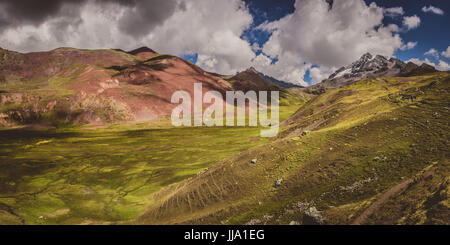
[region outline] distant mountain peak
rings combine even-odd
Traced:
[[[400,61],[397,59],[389,59],[389,60],[385,57],[381,55],[377,55],[373,56],[373,55],[367,52],[361,56],[361,58],[351,64],[347,66],[342,67],[332,74],[330,75],[328,79],[336,78],[341,76],[352,77],[356,77],[363,74],[373,73],[373,72],[377,71],[391,68],[391,66],[399,63]]]
[[[371,59],[373,57],[372,54],[371,55],[368,51],[367,53],[363,54],[360,59]]]
[[[396,58],[392,57],[388,59],[384,56],[377,54],[375,56],[368,52],[364,54],[357,60],[349,65],[341,67],[332,74],[329,77],[317,85],[328,89],[333,88],[340,87],[367,77],[381,77],[404,76],[419,75],[436,71],[434,67],[425,63],[419,66],[411,62],[406,63]]]
[[[137,56],[143,59],[148,59],[158,53],[155,51],[145,46],[138,48],[128,52],[126,53]]]
[[[249,71],[256,73],[260,73],[260,72],[256,70],[252,65],[251,67],[246,70]]]
[[[303,87],[303,86],[287,82],[279,80],[275,78],[265,74],[259,71],[255,68],[252,66],[245,71],[257,74],[259,76],[265,80],[271,83],[281,87],[284,88],[292,88],[296,87],[299,88]]]
[[[156,53],[155,51],[145,46],[143,46],[128,52],[129,53],[135,55],[139,53],[145,52],[149,52]]]

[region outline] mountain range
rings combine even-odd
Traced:
[[[112,50],[83,50],[71,48],[60,48],[47,52],[21,53],[0,49],[0,82],[1,86],[0,103],[0,125],[7,126],[26,124],[86,124],[99,124],[117,122],[134,122],[149,121],[167,117],[175,106],[170,102],[172,94],[179,89],[193,93],[193,84],[201,81],[204,85],[204,93],[210,90],[215,90],[224,94],[226,90],[258,91],[263,90],[278,90],[284,92],[290,88],[303,88],[301,86],[277,80],[258,71],[253,67],[233,75],[222,75],[205,71],[193,64],[176,56],[159,54],[146,46],[128,52],[118,49]]]
[[[127,52],[120,50],[82,50],[70,48],[60,48],[47,52],[21,53],[0,49],[0,81],[1,85],[0,104],[0,125],[7,126],[25,124],[99,124],[117,122],[135,122],[155,120],[169,116],[175,104],[170,103],[170,95],[177,90],[193,92],[193,83],[200,81],[205,84],[205,92],[213,89],[223,92],[230,89],[248,91],[273,90],[300,89],[307,93],[316,94],[332,89],[344,86],[364,78],[368,78],[417,75],[436,71],[433,67],[426,64],[419,66],[410,62],[406,64],[395,58],[388,59],[379,55],[364,54],[360,59],[349,65],[339,69],[320,83],[307,88],[275,79],[258,71],[253,67],[233,75],[221,75],[205,71],[193,64],[176,56],[159,54],[146,46]]]
[[[41,124],[80,123],[97,124],[124,121],[133,122],[153,120],[169,115],[174,105],[170,103],[172,93],[178,90],[193,92],[193,84],[200,81],[204,84],[205,92],[212,89],[222,92],[231,88],[231,84],[220,77],[212,75],[189,62],[175,56],[159,54],[148,48],[144,47],[128,52],[120,50],[82,50],[70,48],[61,48],[46,52],[39,52],[23,54],[5,50],[0,50],[1,84],[0,105],[2,106],[0,124],[7,125],[37,123]]]
[[[188,61],[172,55],[160,54],[149,48],[143,47],[130,51],[116,49],[92,50],[60,48],[46,52],[22,53],[0,49],[0,224],[245,224],[252,225],[277,224],[450,224],[450,165],[449,160],[450,72],[441,72],[426,64],[420,66],[377,55],[366,54],[350,65],[340,68],[321,83],[305,88],[280,81],[252,68],[230,75],[222,75],[204,70]],[[280,91],[280,131],[275,138],[259,137],[259,127],[173,127],[167,123],[175,104],[170,103],[172,93],[182,89],[192,94],[195,82],[203,83],[203,91],[256,90]]]

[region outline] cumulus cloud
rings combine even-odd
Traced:
[[[428,64],[432,65],[430,64],[435,64],[432,62],[427,58],[424,59],[426,60],[422,60],[418,58],[412,58],[408,60],[405,62],[410,62],[414,63],[418,65],[420,65],[424,63]]]
[[[133,5],[128,8],[125,8],[125,11],[122,16],[119,20],[118,24],[120,29],[124,32],[129,34],[135,37],[141,37],[147,35],[151,31],[157,26],[163,23],[168,18],[173,15],[178,6],[182,11],[184,9],[184,5],[173,0],[147,0],[145,1],[135,1]],[[134,1],[130,1],[131,3]]]
[[[306,64],[301,57],[297,56],[294,54],[288,53],[282,54],[276,62],[275,62],[268,56],[262,53],[255,57],[252,61],[252,66],[268,75],[272,76],[280,80],[281,80],[306,86],[309,85],[304,80],[304,76],[306,72],[311,66],[311,64]]]
[[[254,52],[256,53],[256,52],[261,50],[262,49],[258,43],[256,42],[254,43],[253,43],[251,47]]]
[[[432,57],[438,58],[439,56],[439,54],[437,50],[433,48],[430,49],[426,52],[423,54],[425,55],[434,56]]]
[[[404,51],[405,50],[409,50],[414,48],[414,46],[415,48],[418,42],[407,42],[407,43],[401,46],[400,49],[400,50]]]
[[[125,10],[115,3],[109,3],[101,6],[92,1],[81,5],[77,5],[70,3],[63,4],[54,16],[43,21],[39,24],[23,24],[16,26],[9,26],[0,34],[0,42],[4,48],[25,52],[51,49],[63,46],[90,48],[119,47],[128,48],[130,45],[122,45],[128,43],[132,43],[133,37],[124,34],[119,30],[117,25]]]
[[[150,21],[150,25],[156,20],[162,20],[165,15],[173,9],[168,6],[174,4],[175,0],[162,1],[164,0],[147,0],[149,1],[125,0],[47,0],[43,1],[27,0],[16,0],[12,1],[8,0],[0,0],[0,10],[2,10],[0,17],[0,23],[4,23],[0,27],[0,32],[8,28],[13,28],[24,25],[31,25],[36,27],[53,18],[64,16],[73,20],[79,17],[80,10],[86,2],[96,2],[99,4],[105,4],[114,3],[128,8],[150,11],[153,15],[146,15],[146,18]],[[71,12],[64,6],[70,5]],[[159,11],[153,11],[148,7],[150,6]],[[141,15],[135,15],[136,19]]]
[[[316,84],[329,77],[330,74],[334,72],[335,69],[334,68],[328,69],[321,69],[317,67],[313,67],[309,69],[309,70],[312,84]]]
[[[412,16],[405,16],[403,19],[403,24],[406,29],[409,30],[417,28],[420,24],[421,21],[420,18],[416,15]]]
[[[384,11],[385,15],[390,17],[394,17],[403,15],[404,13],[404,11],[402,7],[394,7],[390,8],[385,8]]]
[[[315,77],[314,83],[332,73],[334,69],[351,63],[367,52],[388,56],[392,56],[395,51],[404,45],[399,35],[394,32],[398,31],[395,25],[383,26],[382,23],[384,10],[374,3],[367,5],[361,0],[335,0],[331,8],[326,1],[305,0],[295,2],[295,12],[277,21],[264,23],[257,28],[273,33],[271,37],[263,46],[263,52],[257,60],[266,60],[261,67],[269,71],[271,76],[288,78],[288,82],[303,82],[303,78],[298,76],[303,74],[306,70],[310,69],[310,75]],[[267,58],[277,58],[278,62],[272,63],[268,62]],[[314,70],[312,64],[316,65]]]
[[[198,64],[203,68],[221,73],[229,74],[248,67],[255,55],[250,44],[246,41],[240,38],[244,30],[248,28],[252,22],[252,17],[243,2],[239,0],[224,1],[220,0],[199,0],[195,1],[179,0],[159,0],[141,1],[109,0],[61,1],[57,0],[43,1],[52,5],[41,7],[48,10],[30,17],[28,12],[19,14],[16,10],[22,5],[15,4],[11,1],[0,0],[0,4],[8,8],[0,8],[0,12],[11,9],[10,14],[6,17],[16,24],[6,23],[0,31],[0,42],[3,48],[25,52],[51,49],[63,46],[69,46],[79,48],[119,48],[127,50],[133,49],[139,46],[148,46],[156,51],[178,55],[193,53],[199,53]],[[37,1],[18,0],[17,3],[36,3]]]
[[[147,46],[161,53],[168,53],[177,55],[198,53],[197,65],[207,70],[225,74],[231,74],[252,66],[265,73],[278,79],[305,85],[304,76],[308,70],[313,83],[319,82],[341,66],[349,64],[367,52],[391,57],[397,49],[414,49],[415,42],[403,43],[399,35],[399,28],[396,24],[383,25],[382,21],[385,15],[403,15],[403,8],[384,9],[373,3],[368,5],[362,0],[338,0],[332,1],[296,0],[294,12],[278,20],[262,24],[257,28],[271,33],[269,40],[260,46],[241,38],[243,33],[251,26],[253,19],[243,0],[198,0],[194,1],[180,0],[151,0],[147,1],[131,0],[54,0],[42,1],[20,0],[12,1],[0,0],[0,44],[4,48],[25,52],[51,49],[63,46],[69,46],[77,48],[118,48],[130,50],[140,46]],[[420,23],[420,19],[415,25],[414,16],[405,18],[405,25],[412,28]]]
[[[251,61],[255,56],[251,46],[247,41],[240,38],[244,30],[248,28],[252,22],[252,17],[243,2],[236,0],[231,1],[215,0],[205,0],[201,1],[186,1],[185,10],[176,12],[161,25],[156,27],[154,31],[143,39],[146,43],[150,43],[155,49],[162,52],[175,54],[186,53],[199,53],[197,64],[206,69],[221,73],[230,74],[249,67]]]
[[[445,52],[444,50],[441,54],[445,57],[450,59],[450,46],[448,46]]]
[[[45,21],[48,18],[57,14],[60,10],[65,2],[69,3],[75,1],[64,1],[56,0],[40,1],[18,0],[14,1],[0,0],[0,9],[4,10],[0,16],[1,23],[4,23],[3,27],[16,26],[23,24],[29,24],[38,25]]]
[[[431,5],[429,6],[424,6],[422,9],[423,12],[431,12],[435,14],[442,15],[444,14],[444,11],[441,9],[437,7],[435,7]]]
[[[450,70],[450,65],[444,61],[443,60],[439,60],[439,62],[437,66],[436,66],[438,70],[444,70],[442,71]]]

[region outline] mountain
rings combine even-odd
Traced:
[[[218,91],[224,95],[227,90],[279,91],[284,104],[295,105],[309,96],[296,91],[289,92],[286,88],[293,89],[299,87],[268,77],[252,68],[232,76],[225,76],[205,71],[188,61],[172,55],[160,54],[147,47],[142,47],[128,52],[120,49],[88,50],[69,48],[60,48],[46,52],[22,53],[0,49],[0,126],[29,125],[38,125],[57,126],[61,124],[103,124],[125,122],[131,123],[163,119],[169,117],[176,104],[171,103],[171,96],[175,91],[183,90],[193,94],[194,83],[199,82],[203,83],[203,93],[212,90]]]
[[[153,50],[147,47],[141,47],[134,50],[127,52],[128,53],[132,55],[137,56],[142,59],[147,59],[155,55],[157,55],[157,53]]]
[[[254,147],[218,162],[213,166],[190,178],[164,188],[149,197],[153,201],[148,207],[146,212],[130,223],[145,224],[251,224],[255,225],[274,224],[448,224],[450,218],[448,198],[450,187],[449,175],[450,171],[448,140],[450,136],[449,120],[450,72],[437,72],[415,77],[396,77],[366,78],[333,90],[329,90],[311,99],[282,124],[283,128],[277,138],[264,145]]]
[[[268,76],[257,70],[253,67],[251,67],[246,70],[238,73],[232,76],[226,76],[225,79],[229,81],[233,84],[233,88],[237,90],[241,90],[245,91],[252,90],[258,91],[260,90],[264,90],[268,91],[275,90],[285,91],[286,89],[299,88],[304,88],[303,86],[290,83],[278,80],[272,77]]]
[[[21,53],[0,49],[0,125],[7,126],[22,124],[49,124],[54,125],[61,124],[80,123],[99,124],[117,122],[136,122],[153,120],[170,116],[172,110],[176,105],[170,102],[172,93],[178,90],[184,90],[193,94],[194,82],[203,82],[204,92],[214,90],[222,92],[231,89],[231,84],[225,80],[204,71],[193,64],[176,56],[159,54],[148,48],[144,47],[128,52],[117,50],[85,50],[70,48],[60,48],[46,52]]]
[[[280,91],[278,90],[284,91],[284,89],[277,85],[267,80],[257,71],[252,67],[226,79],[231,83],[234,90],[240,90],[246,92],[250,90],[257,91],[271,91],[275,90]]]
[[[258,71],[254,68],[252,67],[249,69],[256,73],[261,77],[267,81],[268,81],[283,88],[304,88],[304,87],[300,85],[287,82],[282,81],[274,78],[270,76],[266,75],[261,72]]]
[[[393,58],[388,59],[383,56],[379,55],[374,56],[369,53],[366,53],[358,60],[347,66],[341,67],[320,83],[309,88],[307,90],[313,93],[322,93],[326,90],[337,88],[347,85],[364,78],[390,77],[397,76],[407,76],[420,75],[437,71],[431,66],[424,63],[420,66],[410,62],[406,64],[400,60],[392,57]]]
[[[350,66],[350,73],[337,72],[330,80],[343,78],[348,74],[367,78],[324,88],[319,94],[304,93],[308,88],[283,88],[270,82],[259,72],[251,68],[230,77],[207,72],[187,61],[172,55],[159,54],[146,47],[129,52],[121,50],[85,50],[69,48],[59,48],[48,52],[21,53],[0,49],[0,125],[0,163],[2,170],[0,177],[0,224],[293,224],[449,224],[450,164],[449,160],[450,72],[435,72],[433,67],[368,56]],[[157,119],[166,120],[175,105],[170,103],[171,94],[179,89],[192,93],[194,82],[203,82],[204,92],[212,89],[222,92],[230,90],[281,90],[279,134],[273,138],[260,137],[260,127],[175,127],[168,125],[140,123]],[[97,124],[80,128],[80,124]],[[31,131],[23,124],[32,124]]]
[[[425,63],[424,63],[419,66],[411,62],[408,62],[403,68],[399,74],[397,75],[400,76],[417,76],[429,73],[432,73],[437,71],[434,67]]]

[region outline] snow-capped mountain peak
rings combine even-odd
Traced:
[[[373,55],[369,53],[364,53],[359,59],[347,66],[342,67],[337,70],[326,79],[320,83],[311,87],[314,88],[320,88],[319,90],[323,92],[325,90],[344,86],[364,78],[372,77],[373,78],[381,77],[404,76],[408,76],[433,72],[436,71],[434,67],[426,64],[419,66],[411,62],[405,63],[398,59],[393,57],[389,58],[389,59],[381,55]]]
[[[392,62],[383,56],[379,55],[373,56],[369,53],[365,53],[361,58],[349,65],[339,69],[334,73],[330,75],[329,79],[331,79],[345,75],[352,77],[358,74],[370,72],[375,71],[381,69],[389,68]]]

